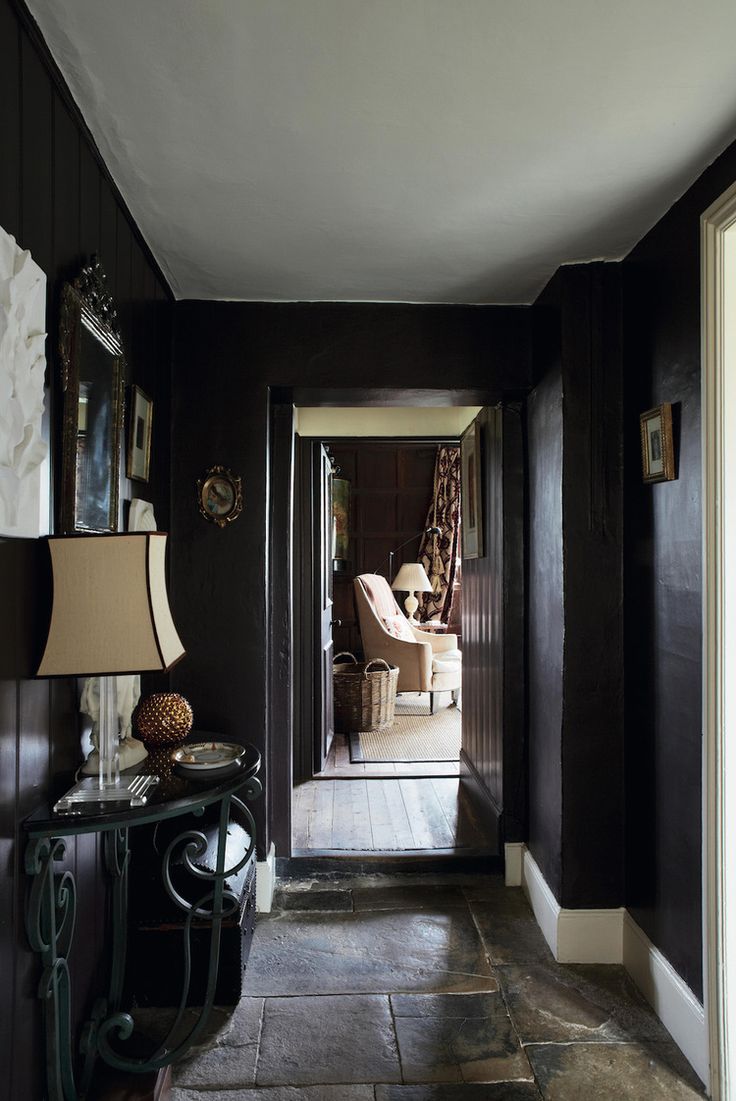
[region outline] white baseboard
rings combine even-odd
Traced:
[[[525,843],[505,843],[504,848],[505,880],[505,886],[522,886],[523,855],[526,849]]]
[[[706,1086],[709,1078],[709,1051],[704,1008],[664,956],[653,944],[625,909],[574,910],[561,908],[535,860],[525,846],[521,846],[521,854],[512,853],[512,862],[521,859],[521,882],[537,921],[555,959],[562,963],[590,963],[623,964],[662,1022]]]
[[[270,912],[272,907],[276,876],[275,869],[275,845],[272,843],[265,860],[257,862],[256,873],[256,912]]]
[[[621,964],[623,955],[623,920],[625,909],[561,909],[558,917],[557,938],[557,961],[569,963],[588,963]]]
[[[625,912],[623,926],[623,963],[626,969],[703,1082],[707,1084],[709,1077],[709,1050],[704,1007],[663,955],[653,944],[629,913]]]
[[[538,924],[553,955],[557,960],[558,940],[558,922],[561,908],[530,852],[525,847],[523,855],[522,870],[522,886],[528,899]]]

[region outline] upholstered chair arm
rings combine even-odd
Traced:
[[[410,624],[412,632],[418,641],[424,643],[429,643],[432,649],[433,653],[440,653],[443,651],[458,649],[457,634],[436,634],[416,628]]]
[[[428,691],[432,676],[432,648],[424,642],[414,642],[397,639],[385,631],[382,638],[374,639],[371,646],[371,657],[381,657],[391,664],[398,666],[400,670],[398,690]]]

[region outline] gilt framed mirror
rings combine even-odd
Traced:
[[[62,460],[60,522],[62,532],[113,532],[118,526],[120,447],[124,402],[125,361],[116,310],[99,261],[95,256],[72,283],[65,283],[62,292],[59,338],[63,393]]]

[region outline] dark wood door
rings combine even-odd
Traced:
[[[333,600],[331,460],[322,444],[315,446],[313,454],[315,521],[313,528],[316,546],[313,558],[315,607],[314,612],[315,636],[315,727],[314,764],[315,771],[322,771],[334,736],[333,701]]]
[[[299,643],[295,668],[297,708],[295,712],[294,779],[296,783],[307,781],[324,767],[334,734],[332,669],[334,653],[333,634],[332,539],[331,460],[320,441],[297,439],[297,470],[296,549],[294,580],[296,590],[295,613],[295,633]]]

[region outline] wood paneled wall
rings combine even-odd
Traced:
[[[354,395],[368,392],[373,404],[435,403],[438,394],[458,404],[488,403],[507,390],[522,391],[530,384],[529,311],[523,307],[462,307],[362,303],[236,303],[187,301],[176,304],[173,407],[174,411],[172,586],[174,614],[189,656],[172,671],[172,684],[189,698],[203,728],[220,732],[229,740],[252,742],[263,752],[268,797],[254,805],[261,855],[273,836],[279,856],[288,850],[291,789],[284,763],[291,760],[288,661],[292,627],[285,565],[270,574],[275,559],[288,557],[290,534],[269,497],[277,484],[279,494],[291,491],[284,456],[272,463],[274,439],[271,410],[279,404],[314,404],[327,399],[355,405]],[[193,502],[193,487],[204,470],[217,461],[244,475],[245,506],[242,518],[222,531],[201,519]],[[228,398],[218,405],[216,418],[202,414],[203,381]],[[273,669],[286,670],[273,692]]]
[[[97,251],[118,305],[130,377],[155,400],[151,483],[134,491],[154,502],[160,528],[169,523],[169,401],[171,302],[166,284],[152,261],[29,17],[12,0],[0,0],[0,131],[4,143],[0,166],[0,225],[30,251],[47,276],[47,352],[53,434],[52,459],[59,457],[60,396],[57,389],[56,323],[61,285]],[[43,592],[46,547],[38,541],[5,539],[0,541],[0,1058],[3,1084],[0,1096],[39,1101],[43,1092],[43,1052],[37,987],[40,973],[38,961],[28,950],[24,927],[25,880],[20,822],[50,792],[54,775],[75,768],[80,760],[75,681],[30,680],[39,640],[39,624],[48,614],[48,594]],[[104,911],[103,877],[94,837],[68,845],[68,864],[76,873],[79,890],[78,924],[72,961],[76,1020],[86,1003],[95,972],[105,960],[97,923]],[[122,496],[130,498],[132,487],[124,482]]]
[[[736,142],[715,160],[624,261],[625,427],[625,536],[626,816],[626,904],[637,922],[699,997],[703,989],[702,962],[702,524],[700,290],[700,215],[736,180]],[[664,401],[673,403],[677,479],[666,484],[642,484],[638,414]]]
[[[489,815],[496,818],[504,841],[518,841],[526,838],[526,808],[524,582],[524,485],[525,471],[520,406],[515,404],[484,409],[479,416],[481,431],[481,490],[483,505],[484,550],[481,559],[463,559],[463,744],[462,757],[463,771],[477,789]]]
[[[622,394],[620,267],[614,264],[565,265],[553,278],[535,307],[535,369],[539,382],[528,400],[529,502],[529,714],[530,849],[562,907],[609,908],[623,904],[623,574],[621,414]]]

